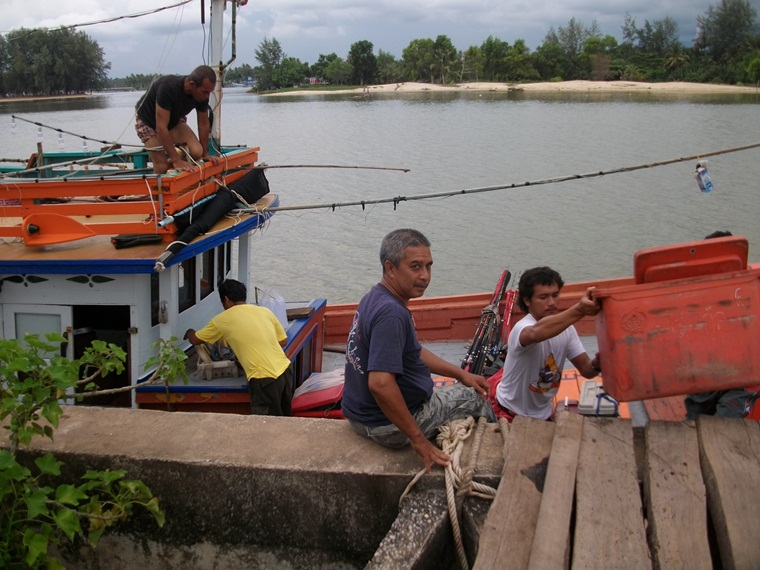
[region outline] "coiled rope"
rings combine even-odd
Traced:
[[[450,464],[445,469],[445,482],[448,511],[454,538],[459,563],[462,570],[469,570],[469,564],[467,560],[462,539],[460,523],[462,506],[466,496],[473,496],[493,501],[496,493],[496,489],[473,480],[474,473],[479,451],[486,425],[485,417],[478,418],[477,429],[473,417],[468,417],[463,419],[455,420],[440,427],[436,441],[440,448],[451,457]],[[465,467],[459,466],[464,443],[475,432],[475,438]],[[425,469],[421,469],[414,477],[401,495],[399,504],[425,473]]]

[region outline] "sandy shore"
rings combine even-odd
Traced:
[[[626,81],[589,81],[577,80],[575,81],[530,83],[523,84],[484,82],[479,82],[444,85],[410,82],[374,85],[363,88],[323,91],[326,93],[363,95],[377,93],[443,91],[501,92],[507,91],[542,92],[642,92],[701,94],[742,93],[760,93],[760,89],[756,87],[681,82],[653,83]],[[265,96],[276,96],[299,95],[314,93],[315,89],[282,93],[272,93]]]
[[[94,96],[93,94],[77,94],[73,95],[61,95],[49,96],[11,97],[0,97],[0,103],[13,102],[19,102],[34,101],[45,100],[68,99],[82,99]]]

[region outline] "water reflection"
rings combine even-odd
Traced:
[[[110,97],[105,95],[96,95],[76,97],[33,100],[21,100],[15,101],[11,98],[0,102],[0,113],[4,114],[39,113],[47,112],[82,111],[108,108],[112,103]]]

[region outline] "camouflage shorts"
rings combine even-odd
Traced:
[[[158,134],[155,129],[154,129],[148,125],[137,116],[135,126],[136,132],[142,143],[146,143],[149,139],[158,138]],[[180,123],[186,123],[187,119],[186,116],[180,119]]]

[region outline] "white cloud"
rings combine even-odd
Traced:
[[[597,21],[602,32],[620,38],[625,15],[630,12],[639,26],[669,16],[678,22],[682,42],[689,46],[693,36],[696,16],[707,11],[709,0],[697,5],[691,0],[622,0],[614,2],[606,0],[310,0],[252,0],[238,10],[237,63],[256,64],[254,52],[264,37],[277,39],[287,55],[312,63],[322,54],[336,53],[344,58],[353,42],[369,39],[376,47],[400,57],[403,49],[414,39],[447,35],[458,49],[481,44],[490,34],[510,43],[523,38],[532,49],[540,44],[550,27],[564,26],[573,17],[585,25]],[[200,22],[200,0],[185,5],[146,16],[78,28],[100,44],[112,65],[111,76],[119,77],[135,73],[179,73],[187,71],[204,60],[204,39],[208,42],[208,15],[204,32]],[[54,27],[85,23],[142,12],[177,3],[176,0],[3,0],[2,34],[21,27]],[[229,4],[225,14],[229,18],[231,11]],[[207,10],[212,0],[206,0]]]

